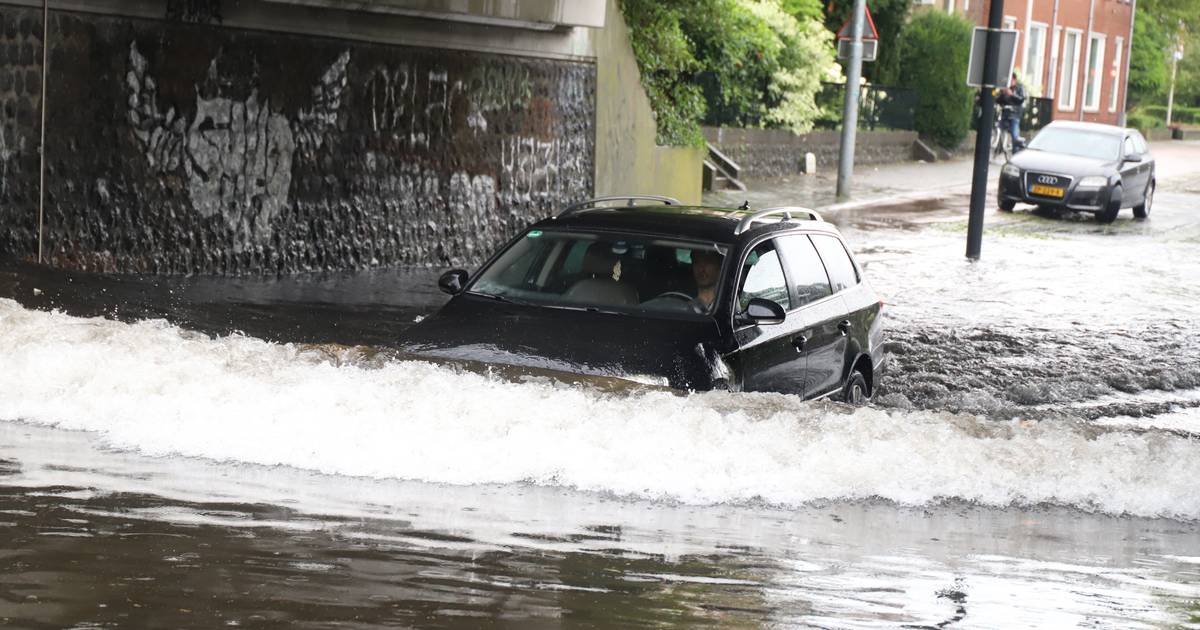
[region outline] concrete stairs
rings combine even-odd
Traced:
[[[711,144],[706,142],[707,155],[703,162],[703,191],[726,190],[746,191],[746,187],[739,179],[740,167]]]

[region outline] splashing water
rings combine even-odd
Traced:
[[[130,324],[27,310],[8,300],[0,300],[0,419],[99,433],[110,446],[158,456],[175,455],[300,468],[331,474],[466,484],[530,482],[640,498],[701,504],[762,501],[777,505],[879,498],[913,506],[954,499],[993,505],[1052,503],[1113,513],[1200,519],[1200,501],[1193,484],[1200,474],[1200,442],[1174,431],[1125,431],[1074,422],[993,421],[949,413],[855,410],[778,395],[711,393],[686,396],[665,392],[604,393],[548,381],[517,383],[425,363],[374,358],[352,349],[276,344],[239,336],[211,338],[153,320]],[[0,437],[17,426],[0,423]]]

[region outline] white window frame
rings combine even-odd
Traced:
[[[1102,99],[1102,92],[1104,84],[1102,70],[1104,66],[1105,51],[1107,40],[1106,34],[1093,32],[1088,39],[1087,52],[1084,69],[1085,69],[1083,92],[1084,101],[1083,106],[1083,112],[1099,112]],[[1094,60],[1091,53],[1093,41],[1098,42],[1097,51],[1097,56]],[[1091,100],[1088,99],[1088,87],[1093,87]]]
[[[1114,51],[1111,75],[1112,79],[1111,84],[1110,98],[1108,112],[1116,112],[1119,99],[1121,73],[1123,69],[1121,64],[1124,53],[1124,38],[1118,35],[1115,39]]]
[[[1075,101],[1078,88],[1078,75],[1081,53],[1081,45],[1084,32],[1080,29],[1066,28],[1063,35],[1063,42],[1061,51],[1063,56],[1058,85],[1059,96],[1057,110],[1062,111],[1073,111],[1076,105]],[[1075,46],[1070,59],[1066,57],[1067,43],[1071,36],[1075,36]],[[1065,80],[1069,77],[1069,81]]]
[[[1060,82],[1059,71],[1061,65],[1059,57],[1060,51],[1060,44],[1062,29],[1062,25],[1056,25],[1053,29],[1052,38],[1050,42],[1050,57],[1047,66],[1047,70],[1048,76],[1046,84],[1046,94],[1057,102],[1056,96]]]
[[[1030,91],[1040,96],[1042,91],[1045,63],[1046,46],[1049,33],[1049,25],[1044,23],[1034,21],[1029,24],[1029,36],[1026,41],[1025,64],[1024,68],[1025,82]],[[1034,32],[1038,32],[1040,36],[1038,49],[1034,51],[1029,50],[1035,39]],[[1034,62],[1033,72],[1029,73],[1031,55]]]

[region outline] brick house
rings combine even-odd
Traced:
[[[1132,0],[1004,0],[1004,27],[1020,30],[1015,65],[1030,95],[1054,99],[1053,118],[1119,124],[1125,107],[1126,73],[1133,14]],[[991,0],[918,0],[919,4],[963,15],[980,26],[985,26]]]

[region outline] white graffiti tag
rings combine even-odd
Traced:
[[[147,72],[147,61],[133,43],[130,48],[126,86],[130,94],[128,116],[151,167],[162,173],[184,171],[192,207],[203,217],[222,215],[233,230],[262,239],[269,234],[271,221],[287,205],[295,157],[311,159],[323,143],[327,131],[336,126],[350,55],[346,51],[332,64],[312,90],[313,107],[299,111],[294,121],[271,109],[269,98],[260,99],[256,88],[245,99],[235,100],[217,90],[214,95],[196,86],[196,112],[189,122],[172,107],[164,112],[159,107],[156,81]],[[219,84],[215,58],[209,66],[209,83]]]

